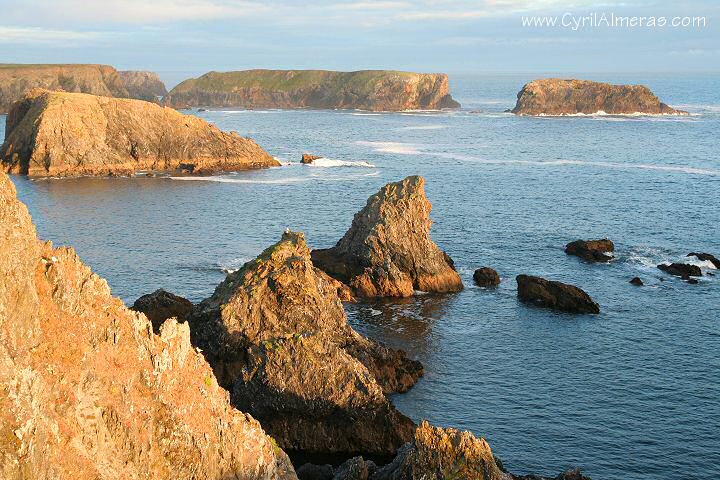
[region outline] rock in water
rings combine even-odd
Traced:
[[[256,108],[292,108],[353,109],[380,111],[398,111],[402,110],[456,108],[460,106],[450,95],[448,77],[444,74],[425,74],[382,70],[370,71],[342,72],[317,70],[250,70],[230,72],[210,72],[198,78],[186,80],[172,89],[166,98],[167,105],[177,108],[186,108],[198,106]]]
[[[375,480],[445,480],[452,479],[475,480],[503,480],[511,478],[498,468],[490,447],[484,439],[479,439],[467,431],[463,432],[450,428],[445,429],[429,425],[424,421],[415,432],[413,441],[402,448],[393,462],[377,471],[370,479]]]
[[[113,297],[106,281],[96,275],[68,248],[58,248],[38,240],[27,209],[16,199],[14,186],[6,175],[0,172],[0,251],[11,254],[0,255],[0,378],[0,431],[3,439],[0,443],[0,479],[125,479],[236,478],[260,480],[296,478],[288,458],[264,432],[257,421],[231,407],[226,391],[217,384],[209,364],[191,347],[189,326],[170,320],[163,323],[157,336],[145,315],[128,310],[119,299]]]
[[[173,294],[162,289],[159,289],[152,293],[142,296],[135,301],[131,309],[135,311],[144,313],[152,323],[154,329],[157,333],[164,321],[173,317],[183,323],[192,309],[193,305],[190,301],[184,298]]]
[[[530,302],[536,305],[572,313],[589,313],[596,314],[600,312],[599,306],[586,292],[575,286],[555,281],[550,281],[540,277],[524,275],[520,275],[516,278],[518,286],[518,296],[522,299]]]
[[[493,287],[498,285],[501,283],[501,279],[497,271],[489,267],[483,267],[476,270],[473,275],[473,278],[476,284],[481,287]]]
[[[366,206],[355,216],[351,227],[333,248],[312,251],[313,263],[328,274],[349,285],[360,295],[366,297],[411,297],[416,290],[427,292],[456,292],[463,289],[463,284],[450,257],[433,242],[430,236],[431,225],[430,214],[432,207],[424,191],[425,180],[418,176],[411,176],[402,181],[388,184],[369,199]]]
[[[286,231],[280,242],[265,250],[259,257],[228,276],[216,289],[213,295],[196,306],[189,318],[194,343],[201,348],[213,366],[221,384],[233,390],[232,401],[240,410],[252,413],[283,448],[310,453],[363,453],[389,456],[413,436],[414,423],[396,410],[385,396],[399,386],[414,383],[423,372],[420,364],[407,359],[404,353],[395,352],[358,334],[350,327],[337,291],[337,282],[315,267],[310,259],[310,251],[302,234]]]
[[[6,121],[6,139],[0,150],[0,159],[8,172],[24,174],[37,177],[121,174],[131,174],[139,170],[164,171],[177,169],[181,164],[192,165],[194,173],[267,167],[281,164],[252,140],[234,133],[227,133],[197,117],[188,115],[144,101],[112,98],[76,93],[53,92],[37,89],[30,92],[22,101],[15,103]]]
[[[127,91],[130,98],[134,98],[158,103],[159,99],[167,95],[167,89],[157,73],[145,71],[119,71],[118,73]]]
[[[608,262],[613,259],[611,252],[614,252],[614,243],[608,239],[603,239],[601,240],[576,240],[566,245],[565,252],[566,254],[580,257],[589,262]]]
[[[720,260],[713,255],[708,253],[690,253],[686,256],[689,257],[694,256],[702,261],[709,261],[713,264],[715,268],[720,269]]]
[[[609,114],[635,114],[633,113],[687,115],[684,111],[674,109],[663,103],[646,87],[641,85],[619,85],[583,80],[567,80],[555,78],[535,80],[525,85],[517,96],[517,104],[511,112],[520,115],[559,115],[592,114],[603,112]]]
[[[311,164],[316,160],[323,158],[323,157],[310,154],[306,153],[303,153],[301,159],[301,163],[304,164]]]
[[[675,263],[669,264],[659,264],[657,268],[671,275],[680,277],[686,279],[693,276],[698,277],[702,276],[702,272],[700,267],[691,264]]]
[[[635,277],[631,279],[629,283],[636,286],[643,286],[644,284],[643,280],[638,277]]]

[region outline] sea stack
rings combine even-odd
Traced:
[[[616,115],[623,114],[647,114],[688,115],[685,111],[677,110],[661,102],[645,85],[620,85],[584,80],[568,80],[556,78],[533,80],[524,86],[517,96],[517,103],[511,112],[520,115],[567,115],[607,113]]]
[[[523,300],[538,306],[571,313],[585,313],[596,314],[600,313],[599,305],[584,291],[576,286],[549,280],[540,277],[524,275],[518,275],[516,278],[518,286],[518,297]]]
[[[309,249],[302,234],[288,231],[279,242],[226,278],[216,289],[213,295],[196,306],[189,318],[194,344],[201,348],[212,365],[221,384],[232,390],[232,403],[241,410],[252,414],[284,449],[312,453],[391,455],[413,436],[414,423],[395,409],[385,394],[406,390],[422,375],[422,365],[405,357],[404,352],[393,350],[360,335],[349,326],[343,306],[337,293],[339,283],[312,265]]]
[[[451,258],[432,241],[430,234],[432,223],[430,216],[432,206],[425,193],[423,176],[411,176],[401,181],[387,184],[376,194],[369,198],[365,207],[355,215],[351,227],[333,248],[314,250],[312,254],[313,263],[331,276],[350,286],[359,295],[365,297],[408,297],[414,295],[415,291],[442,293],[461,291],[464,287]]]
[[[394,111],[424,109],[456,108],[461,106],[451,97],[447,75],[378,70],[343,72],[319,70],[248,70],[231,72],[210,72],[198,78],[185,80],[170,91],[166,99],[166,104],[176,108],[185,108],[201,106],[221,107],[297,109],[302,108],[329,109],[358,109],[376,111]]]
[[[14,104],[7,119],[5,141],[0,150],[0,159],[6,171],[36,177],[98,175],[128,175],[138,171],[171,171],[183,168],[194,173],[202,173],[279,166],[279,162],[252,140],[235,133],[224,132],[198,117],[182,114],[172,109],[139,100],[113,98],[77,93],[55,92],[36,88]]]
[[[189,326],[172,319],[162,323],[157,336],[145,315],[128,310],[119,299],[112,296],[107,282],[92,272],[70,248],[54,248],[50,242],[39,242],[27,208],[17,200],[14,187],[8,176],[0,172],[0,317],[0,430],[4,433],[0,448],[0,478],[41,480],[68,479],[140,479],[169,480],[193,478],[213,479],[292,480],[297,479],[288,458],[252,417],[231,407],[227,392],[218,385],[209,364],[191,345]]]

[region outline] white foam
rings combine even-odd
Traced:
[[[324,168],[339,167],[350,167],[373,168],[377,168],[373,164],[363,161],[350,161],[334,159],[326,158],[320,158],[322,159],[317,159],[312,162],[307,166]]]
[[[443,125],[426,125],[422,126],[408,126],[399,128],[399,130],[438,130],[447,128],[447,126]]]
[[[351,113],[351,115],[356,116],[381,116],[384,114],[380,113],[371,113],[353,112],[355,113]]]
[[[306,178],[295,177],[291,177],[279,179],[271,179],[267,180],[259,179],[254,179],[234,178],[226,176],[199,176],[197,177],[168,177],[172,180],[183,181],[200,181],[224,183],[249,184],[291,184],[306,181]]]
[[[520,115],[523,116],[544,117],[548,118],[567,117],[604,117],[606,116],[623,117],[687,117],[688,113],[661,113],[655,114],[639,112],[616,114],[610,114],[602,110],[598,110],[597,112],[588,114],[580,112],[576,113],[550,114],[542,113],[535,115]]]
[[[362,141],[357,141],[356,144],[372,148],[374,151],[384,153],[391,153],[407,155],[418,155],[422,153],[417,146],[411,144],[398,142],[384,142]]]

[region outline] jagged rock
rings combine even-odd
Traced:
[[[179,321],[184,322],[192,309],[193,305],[190,301],[184,298],[173,294],[162,289],[159,289],[152,293],[144,295],[137,299],[134,303],[131,309],[135,311],[144,313],[152,323],[154,331],[158,332],[160,327],[166,319],[174,317]]]
[[[147,101],[156,102],[167,94],[167,89],[157,73],[146,71],[119,71],[118,73],[130,97]]]
[[[643,286],[644,284],[643,280],[638,277],[635,277],[631,279],[629,283],[636,286]]]
[[[686,279],[685,279],[688,284],[697,284],[700,282],[697,279],[693,278],[688,278]]]
[[[354,218],[351,227],[335,247],[312,251],[313,262],[325,272],[350,286],[358,295],[366,297],[403,297],[412,296],[416,290],[427,292],[455,292],[463,289],[463,284],[450,257],[433,242],[430,236],[431,225],[430,214],[432,207],[426,196],[424,188],[425,180],[418,176],[411,176],[402,181],[388,184],[368,200],[367,204]]]
[[[304,164],[311,164],[316,160],[323,158],[324,157],[320,156],[304,153],[301,158],[301,163]]]
[[[0,251],[7,253],[0,256],[0,403],[0,477],[7,480],[76,478],[85,479],[216,479],[291,480],[296,478],[286,454],[266,435],[257,421],[230,406],[227,392],[217,385],[209,364],[191,347],[189,326],[169,319],[160,327],[160,335],[155,335],[146,316],[127,309],[119,299],[112,297],[108,283],[85,266],[70,248],[58,248],[38,240],[27,209],[16,199],[14,186],[6,175],[0,172]]]
[[[569,80],[553,78],[532,81],[524,86],[517,96],[517,104],[511,112],[520,115],[555,115],[594,114],[600,112],[611,114],[635,114],[633,113],[687,115],[684,111],[674,109],[663,103],[646,87],[641,85],[619,85],[583,80]]]
[[[384,394],[415,382],[423,370],[418,363],[408,360],[403,353],[394,352],[358,334],[350,327],[337,291],[336,282],[313,266],[309,249],[302,234],[287,231],[279,242],[226,278],[216,289],[213,295],[196,306],[189,318],[195,344],[201,348],[212,365],[220,382],[233,390],[232,401],[239,409],[252,413],[283,448],[312,453],[344,453],[391,454],[411,437],[414,424],[394,408]]]
[[[370,480],[445,480],[452,479],[475,480],[510,480],[509,476],[501,471],[497,465],[489,445],[483,438],[479,439],[467,431],[463,432],[450,428],[445,429],[432,426],[425,421],[415,431],[413,441],[403,447],[393,461],[373,474]]]
[[[333,480],[368,480],[377,468],[373,462],[369,460],[365,460],[361,457],[353,457],[345,462],[336,469]]]
[[[676,263],[669,264],[659,264],[657,268],[669,274],[674,276],[678,276],[686,280],[693,276],[697,277],[702,276],[702,272],[699,266],[690,264]]]
[[[555,281],[550,281],[540,277],[524,275],[520,275],[516,278],[518,286],[518,297],[539,306],[574,313],[591,313],[596,314],[600,312],[599,306],[586,292],[575,286]]]
[[[174,170],[181,164],[191,164],[195,173],[256,168],[280,165],[277,161],[252,140],[233,133],[227,133],[197,117],[188,115],[144,101],[103,97],[77,93],[53,92],[37,89],[28,93],[23,100],[15,103],[6,121],[6,136],[0,152],[0,158],[6,171],[34,176],[125,175],[141,170],[160,171]]]
[[[690,253],[686,256],[689,257],[694,256],[702,261],[709,261],[713,264],[715,268],[720,269],[720,260],[713,255],[708,253]]]
[[[331,464],[318,465],[310,463],[306,463],[298,468],[296,472],[299,480],[333,480],[333,468]]]
[[[357,109],[380,111],[394,111],[414,109],[429,109],[456,108],[460,106],[450,95],[448,77],[444,74],[424,74],[383,70],[370,71],[342,72],[315,70],[249,70],[230,72],[210,72],[198,78],[185,80],[170,91],[166,99],[167,105],[177,108],[186,108],[196,106],[256,108],[290,108]]]
[[[489,267],[483,267],[476,270],[473,275],[474,282],[481,287],[493,287],[498,285],[501,283],[501,279],[497,271]]]
[[[614,258],[610,252],[614,252],[614,245],[612,241],[608,239],[603,239],[601,240],[577,240],[567,244],[565,250],[565,254],[577,256],[589,262],[608,262]]]

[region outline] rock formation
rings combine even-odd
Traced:
[[[431,109],[456,108],[460,106],[450,95],[448,77],[444,74],[425,74],[380,70],[372,71],[340,72],[317,70],[249,70],[232,72],[210,72],[198,78],[186,80],[172,89],[166,98],[166,104],[178,108],[202,106],[220,107],[263,108],[284,108],[359,109],[377,111],[397,111],[415,109]]]
[[[258,257],[227,277],[216,289],[212,296],[194,307],[189,319],[194,342],[210,361],[221,384],[233,390],[232,401],[238,408],[255,416],[284,449],[312,453],[356,453],[391,455],[413,435],[414,423],[398,412],[386,398],[385,394],[409,388],[422,373],[422,365],[406,358],[404,353],[391,350],[356,333],[349,325],[339,296],[337,282],[312,265],[308,247],[302,234],[287,231],[278,243],[267,249]]]
[[[483,267],[476,270],[473,275],[474,282],[481,287],[493,287],[498,285],[501,283],[501,279],[497,271],[489,267]]]
[[[15,103],[7,119],[5,142],[0,150],[0,158],[6,171],[39,177],[93,175],[126,175],[140,170],[167,171],[190,166],[194,173],[266,167],[280,164],[251,139],[242,137],[235,132],[227,133],[199,118],[181,114],[175,110],[139,100],[120,99],[76,93],[52,92],[40,89],[31,91],[22,101]]]
[[[159,98],[168,94],[164,84],[157,73],[146,71],[119,71],[118,73],[128,93],[128,97],[154,102],[158,102]]]
[[[611,252],[614,252],[614,243],[608,239],[603,239],[601,240],[577,240],[567,244],[565,250],[565,254],[577,256],[589,262],[610,262],[613,258]]]
[[[107,282],[96,275],[68,248],[58,248],[38,240],[27,209],[16,199],[14,186],[6,175],[0,172],[0,281],[0,402],[0,478],[9,480],[32,479],[221,479],[230,478],[263,480],[296,478],[288,459],[253,418],[230,407],[227,392],[217,385],[209,364],[191,347],[189,326],[169,319],[160,327],[160,335],[155,335],[147,317],[127,309],[119,299],[112,297]]]
[[[521,299],[532,303],[538,306],[545,307],[572,313],[589,313],[596,314],[600,312],[599,306],[586,292],[575,286],[555,281],[550,281],[540,277],[524,275],[520,275],[516,278],[518,286],[518,295]]]
[[[637,277],[633,277],[629,282],[631,284],[637,286],[643,286],[644,284],[643,280],[641,278]]]
[[[720,259],[711,254],[707,253],[697,253],[693,252],[688,254],[687,257],[691,257],[693,256],[697,258],[702,261],[708,261],[713,264],[715,268],[720,269]]]
[[[303,153],[301,159],[301,163],[304,164],[311,164],[316,160],[323,158],[323,157],[310,154],[306,153]]]
[[[555,78],[533,80],[524,86],[517,96],[517,103],[511,112],[520,115],[556,115],[595,114],[599,112],[610,114],[659,114],[688,115],[683,111],[674,109],[660,101],[647,87],[640,85],[619,85],[583,80],[567,80]]]
[[[698,277],[702,276],[702,272],[700,267],[691,264],[677,263],[672,263],[670,264],[659,264],[657,268],[671,275],[680,277],[686,280],[692,277]]]
[[[159,289],[152,293],[142,296],[135,301],[131,309],[145,314],[151,322],[155,331],[158,332],[164,321],[173,317],[182,322],[186,321],[188,315],[193,308],[193,304],[188,300],[184,298],[173,294],[162,289]]]
[[[432,207],[424,191],[425,180],[418,176],[411,176],[402,181],[388,184],[368,200],[366,205],[354,218],[350,228],[334,248],[314,250],[312,254],[313,262],[328,274],[353,288],[362,297],[411,297],[416,290],[427,292],[456,292],[462,290],[463,285],[450,257],[433,242],[430,236],[431,225],[430,214]]]

